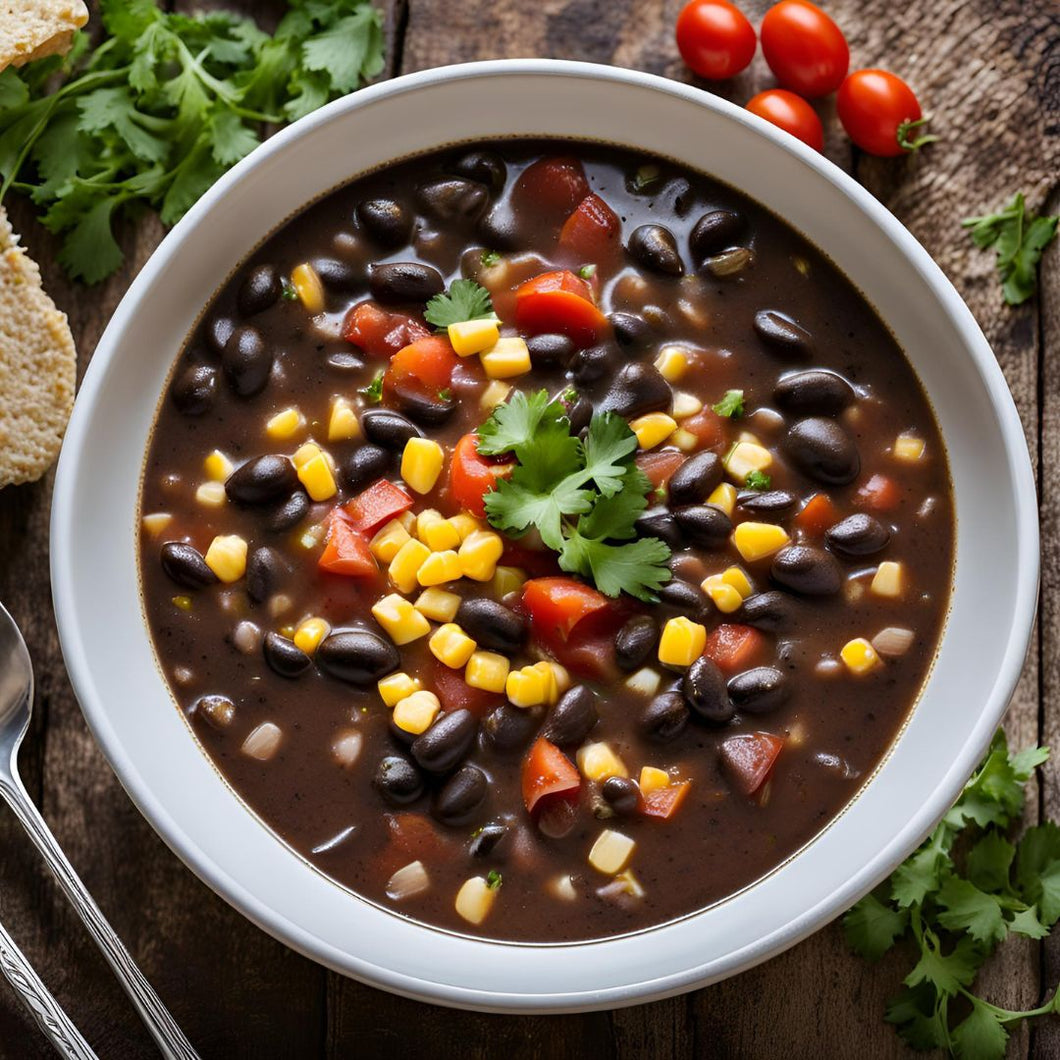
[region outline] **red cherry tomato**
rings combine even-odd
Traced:
[[[765,14],[760,31],[763,54],[769,66],[781,85],[807,98],[815,98],[827,95],[840,87],[849,67],[849,48],[843,33],[828,15],[808,0],[781,0]]]
[[[700,77],[711,80],[723,80],[734,76],[748,66],[754,55],[757,44],[755,32],[751,24],[739,9],[727,0],[690,0],[679,14],[676,25],[676,41],[683,60]]]
[[[837,110],[841,123],[855,144],[870,154],[887,157],[909,153],[934,140],[934,136],[910,137],[910,133],[923,122],[921,107],[911,88],[897,76],[879,69],[867,69],[854,72],[841,85],[837,98]]]
[[[817,151],[823,150],[823,129],[819,118],[811,106],[803,99],[792,92],[782,89],[770,89],[753,97],[746,105],[748,110],[792,135]]]

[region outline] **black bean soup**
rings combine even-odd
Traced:
[[[543,942],[615,935],[691,913],[757,880],[824,828],[865,782],[902,725],[926,677],[946,615],[954,548],[954,518],[945,451],[928,402],[896,342],[850,282],[783,222],[733,189],[672,163],[600,144],[514,140],[428,153],[366,176],[316,202],[270,237],[218,293],[178,359],[147,455],[142,497],[142,580],[147,618],[167,680],[202,745],[240,796],[289,844],[333,879],[402,916],[492,937]]]

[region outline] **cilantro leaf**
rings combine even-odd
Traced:
[[[492,267],[498,264],[502,259],[501,254],[494,250],[485,250],[481,253],[480,262],[485,267]]]
[[[643,601],[653,601],[657,592],[672,576],[665,564],[670,556],[670,550],[661,539],[650,537],[620,545],[611,545],[596,539],[584,538],[576,528],[568,537],[559,560],[562,569],[593,579],[600,592],[616,598],[623,591]]]
[[[427,303],[424,315],[425,320],[440,330],[446,329],[449,325],[476,319],[488,318],[494,315],[492,303],[489,291],[471,279],[459,279],[452,282],[447,292],[433,296]]]
[[[598,499],[590,512],[578,519],[578,533],[588,538],[623,540],[631,538],[635,535],[635,521],[648,505],[648,495],[651,491],[650,479],[633,463],[626,467],[619,490],[610,496]]]
[[[637,437],[623,418],[612,412],[592,416],[584,445],[585,474],[595,482],[597,488],[604,497],[609,497],[620,489],[625,472],[623,461],[637,450]]]
[[[951,874],[945,881],[935,898],[941,910],[937,917],[939,924],[953,931],[964,930],[973,938],[989,946],[1001,940],[1008,934],[1008,926],[997,898],[981,890],[969,881]]]
[[[847,943],[857,954],[870,961],[876,961],[893,946],[896,940],[905,932],[908,925],[908,914],[906,910],[896,910],[870,893],[857,903],[844,918],[843,927]]]
[[[943,953],[940,943],[934,933],[925,930],[920,959],[903,981],[905,985],[913,987],[923,983],[931,984],[941,996],[955,996],[961,987],[968,987],[972,982],[983,958],[974,940],[965,935],[960,938],[949,953]]]
[[[992,830],[985,833],[977,843],[971,847],[966,858],[966,874],[970,881],[981,890],[1000,892],[1008,886],[1011,866],[1017,849],[999,832]]]
[[[566,414],[561,402],[549,399],[547,392],[541,390],[529,395],[517,390],[508,401],[495,407],[488,420],[479,427],[477,449],[482,455],[493,456],[513,451],[518,453],[521,448],[533,442],[542,423],[558,423]]]
[[[973,997],[971,1014],[953,1029],[951,1034],[952,1052],[962,1060],[1004,1060],[1009,1035],[1002,1023],[992,1009]]]
[[[922,1050],[945,1048],[948,1042],[948,1029],[940,1022],[935,993],[929,983],[913,988],[906,987],[886,1005],[884,1020],[895,1025],[900,1036],[914,1048]]]
[[[1039,920],[1036,906],[1032,906],[1027,909],[1019,911],[1014,915],[1009,923],[1010,931],[1032,939],[1040,939],[1048,936],[1050,930]]]
[[[771,476],[759,470],[755,469],[747,473],[745,480],[745,487],[748,489],[762,491],[767,490],[771,487],[772,481]]]
[[[359,391],[362,396],[370,403],[378,403],[382,398],[382,390],[384,373],[380,370],[368,385]]]
[[[731,418],[738,418],[744,415],[744,391],[740,389],[729,389],[724,395],[720,401],[712,406],[713,411],[719,415]]]

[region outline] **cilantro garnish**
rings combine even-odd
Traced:
[[[584,442],[571,434],[563,403],[541,390],[528,395],[517,391],[508,402],[497,407],[479,431],[478,451],[483,455],[514,453],[518,462],[509,479],[499,479],[495,489],[485,495],[487,517],[494,527],[516,537],[535,527],[546,546],[559,553],[560,568],[592,580],[603,594],[616,597],[623,592],[649,602],[671,576],[667,563],[671,552],[662,540],[650,536],[635,540],[634,522],[647,506],[652,484],[633,461],[638,441],[626,422],[614,413],[593,415]]]
[[[1040,1007],[1024,1011],[1003,1009],[977,996],[972,990],[978,970],[1009,934],[1041,939],[1060,917],[1060,827],[1051,822],[1028,829],[1017,843],[1010,841],[1009,830],[1022,816],[1025,784],[1049,755],[1045,747],[1010,753],[1003,732],[997,732],[987,756],[955,804],[925,842],[880,887],[856,904],[843,918],[847,942],[860,956],[874,962],[903,938],[912,941],[916,962],[904,980],[904,987],[888,1004],[885,1017],[915,1049],[944,1048],[955,1056],[989,1060],[1002,1060],[1012,1027],[1023,1019],[1060,1011],[1060,991]]]
[[[713,411],[719,415],[731,418],[738,418],[744,415],[744,391],[740,389],[732,389],[726,391],[722,399],[712,406]]]
[[[359,393],[370,403],[378,403],[382,398],[383,377],[384,373],[380,370],[368,386],[360,389]]]
[[[745,488],[752,490],[757,490],[761,491],[768,490],[771,486],[771,476],[759,470],[753,470],[748,472],[745,478]]]
[[[578,276],[584,280],[591,280],[596,273],[598,266],[594,263],[590,263],[582,266],[578,271]]]
[[[281,281],[281,296],[284,301],[297,301],[299,296],[296,289],[291,281],[287,277],[283,277]]]
[[[437,392],[437,397],[440,402],[447,403],[452,400],[452,390],[449,388],[445,388]]]
[[[488,267],[496,266],[501,260],[501,254],[493,250],[484,250],[481,255],[480,261],[483,266]]]
[[[69,56],[46,58],[0,72],[0,200],[10,188],[28,195],[43,209],[42,223],[65,238],[58,258],[70,276],[92,284],[120,267],[124,255],[112,232],[114,217],[146,205],[158,211],[164,224],[173,225],[226,169],[250,152],[261,140],[261,124],[293,121],[380,73],[385,63],[381,13],[367,0],[291,0],[274,34],[264,33],[251,19],[223,11],[189,15],[165,12],[151,0],[101,0],[99,7],[106,38],[94,48],[87,33],[77,33]]]
[[[1037,289],[1037,266],[1044,250],[1055,238],[1059,217],[1037,216],[1026,211],[1023,194],[1016,194],[1011,203],[999,212],[978,217],[967,218],[961,223],[968,229],[975,245],[980,248],[995,247],[997,269],[1002,285],[1004,300],[1011,305],[1020,305],[1031,297]]]
[[[487,875],[486,880],[487,887],[492,890],[496,890],[501,887],[503,880],[502,874],[496,870],[490,870]]]
[[[449,325],[471,320],[490,317],[494,314],[489,291],[471,279],[457,279],[451,284],[447,292],[434,296],[428,301],[424,315],[425,320],[440,330],[446,329]]]
[[[660,168],[654,164],[644,164],[637,169],[629,181],[630,188],[635,193],[639,193],[644,191],[658,180],[661,174]]]

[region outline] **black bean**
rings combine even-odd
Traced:
[[[697,621],[707,619],[712,613],[713,606],[706,595],[698,585],[681,579],[673,579],[660,589],[658,595],[660,603],[673,608]]]
[[[198,589],[216,583],[218,579],[215,573],[206,563],[202,554],[191,545],[180,542],[166,542],[161,549],[161,567],[168,577],[182,587],[190,589]]]
[[[310,505],[309,498],[302,489],[297,489],[285,500],[271,511],[265,520],[266,529],[275,533],[282,533],[294,527],[307,516]]]
[[[515,250],[521,242],[519,219],[507,203],[499,203],[480,220],[477,229],[479,237],[487,246],[496,250]]]
[[[624,624],[616,636],[615,644],[616,652],[616,661],[620,669],[629,672],[636,670],[646,662],[654,650],[658,641],[659,631],[655,619],[648,615],[634,615]]]
[[[638,227],[631,234],[627,243],[627,249],[633,259],[646,268],[659,273],[671,276],[682,276],[684,268],[675,238],[670,230],[659,224],[646,224]]]
[[[503,754],[522,751],[529,743],[536,733],[540,724],[540,712],[516,707],[508,703],[503,703],[490,712],[483,721],[483,740],[493,751]]]
[[[686,727],[689,719],[689,709],[680,693],[670,691],[657,696],[650,702],[643,712],[640,719],[640,728],[643,736],[658,742],[669,742],[681,734]]]
[[[190,416],[199,416],[211,409],[216,399],[218,387],[216,369],[212,366],[204,364],[193,364],[186,368],[173,385],[170,392],[172,401],[180,413]]]
[[[640,793],[636,784],[631,779],[615,776],[611,776],[606,779],[601,787],[601,794],[608,804],[618,816],[630,816],[638,810],[640,803]]]
[[[629,312],[612,312],[608,318],[612,326],[616,342],[624,349],[633,350],[640,350],[649,347],[653,340],[653,333],[651,327],[643,317]]]
[[[200,697],[191,705],[190,712],[201,717],[215,729],[224,730],[230,725],[235,715],[235,704],[229,697],[219,694],[208,694]]]
[[[373,779],[374,784],[384,798],[393,805],[405,805],[414,801],[422,794],[424,787],[424,778],[413,762],[402,755],[388,755],[380,761]]]
[[[598,405],[598,412],[612,411],[628,419],[656,411],[669,411],[673,398],[671,387],[654,366],[640,361],[636,361],[625,365],[618,373]]]
[[[847,556],[859,557],[873,554],[881,550],[889,543],[891,530],[879,520],[866,513],[856,513],[833,525],[825,534],[826,543],[833,550]]]
[[[685,674],[682,683],[682,690],[686,701],[691,709],[700,717],[715,724],[722,724],[730,721],[734,713],[734,708],[728,694],[725,678],[715,663],[704,655],[695,659]]]
[[[578,350],[569,362],[569,372],[574,382],[581,386],[588,386],[601,380],[614,369],[614,350],[606,345],[596,345]]]
[[[670,477],[668,483],[668,503],[672,506],[697,504],[705,500],[722,481],[724,470],[721,460],[714,452],[703,451],[685,460]]]
[[[526,640],[527,632],[526,618],[492,598],[464,598],[459,605],[455,621],[481,648],[511,654],[517,651]]]
[[[364,443],[351,453],[340,466],[340,472],[343,483],[349,490],[355,490],[368,483],[385,476],[390,469],[394,459],[393,452],[374,443]]]
[[[805,359],[811,357],[814,351],[814,343],[811,334],[791,317],[777,310],[761,310],[755,314],[753,325],[756,333],[763,343],[774,352],[788,356]]]
[[[281,282],[275,266],[264,264],[253,267],[245,276],[240,286],[237,297],[237,307],[243,318],[255,315],[269,308],[277,302],[281,293]]]
[[[790,691],[786,677],[781,671],[773,667],[763,666],[745,671],[732,677],[728,683],[728,694],[737,710],[755,714],[769,712],[778,708],[788,699]]]
[[[246,397],[255,395],[263,390],[267,383],[273,366],[274,356],[272,351],[267,345],[260,331],[253,326],[243,325],[235,330],[226,345],[222,358],[225,375],[231,387],[239,396]]]
[[[509,835],[509,828],[505,825],[494,821],[481,827],[474,835],[467,849],[471,857],[476,858],[498,857],[503,858],[504,854],[505,841]]]
[[[266,633],[263,643],[263,652],[265,660],[271,669],[280,676],[291,679],[296,678],[309,669],[312,662],[309,656],[289,639],[274,631]]]
[[[355,353],[349,350],[336,350],[326,356],[326,363],[331,367],[343,372],[349,372],[359,370],[364,367],[364,361]]]
[[[825,550],[803,545],[794,545],[783,549],[774,556],[771,568],[771,578],[778,584],[792,591],[805,595],[819,596],[836,594],[842,586],[843,574],[836,558]]]
[[[594,411],[593,405],[590,399],[584,396],[579,396],[568,412],[571,433],[577,435],[588,428]]]
[[[356,208],[355,213],[358,221],[371,238],[383,247],[396,248],[407,244],[412,236],[413,219],[405,208],[394,200],[386,199],[375,199],[361,202]]]
[[[575,352],[575,347],[573,343],[567,336],[559,334],[541,334],[528,338],[527,343],[533,365],[538,368],[546,368],[565,367]]]
[[[636,520],[634,525],[638,536],[653,536],[662,540],[672,549],[679,549],[685,545],[684,536],[671,512],[666,507],[658,506],[649,509],[642,513]]]
[[[423,432],[406,416],[393,410],[380,408],[365,411],[361,418],[361,428],[366,438],[382,448],[401,453],[410,439],[414,437],[424,437]]]
[[[290,493],[298,486],[297,472],[289,458],[275,454],[269,454],[249,460],[234,471],[225,482],[225,492],[232,502],[250,506],[269,504]]]
[[[346,630],[330,634],[317,647],[316,660],[320,669],[328,675],[359,687],[370,687],[380,678],[397,668],[401,655],[390,641],[368,630]]]
[[[443,714],[430,728],[416,739],[411,748],[412,756],[422,768],[431,773],[444,774],[455,768],[471,749],[477,730],[477,720],[466,708]]]
[[[436,268],[416,262],[395,262],[371,265],[369,272],[369,283],[372,296],[380,302],[389,303],[424,303],[434,296],[443,292],[445,288],[444,278]]]
[[[779,380],[774,389],[773,399],[777,407],[788,413],[801,416],[812,415],[834,416],[839,414],[856,400],[856,393],[849,383],[835,372],[823,369],[811,369],[787,374]]]
[[[453,172],[487,186],[495,193],[501,190],[506,182],[507,172],[505,163],[498,154],[488,151],[471,151],[459,158],[451,167]]]
[[[578,802],[560,794],[542,796],[536,804],[533,813],[533,820],[537,830],[550,839],[560,839],[570,834],[578,820]]]
[[[790,428],[784,441],[784,451],[800,470],[809,477],[827,485],[844,485],[854,480],[860,472],[860,457],[855,442],[841,425],[834,420],[820,417],[811,417],[797,422]]]
[[[452,826],[467,824],[482,810],[489,791],[489,783],[485,773],[474,765],[466,764],[450,777],[438,792],[432,810],[435,817],[445,824]]]
[[[714,505],[696,505],[679,508],[674,512],[674,516],[682,532],[697,546],[708,549],[720,548],[726,544],[732,532],[732,521],[726,513]]]
[[[745,222],[742,216],[734,211],[726,209],[716,209],[703,214],[692,229],[690,237],[690,248],[694,262],[700,262],[705,258],[735,245],[743,234]]]
[[[559,746],[579,744],[587,737],[599,719],[594,693],[586,685],[575,685],[566,692],[549,712],[541,733],[553,743]]]
[[[426,213],[436,220],[446,225],[474,222],[479,218],[489,202],[489,193],[486,187],[473,180],[456,178],[434,180],[421,185],[417,190],[417,200]]]
[[[216,354],[222,354],[237,325],[231,317],[219,314],[212,317],[206,325],[205,333],[207,342]]]
[[[256,548],[247,559],[245,581],[246,589],[250,599],[256,603],[260,603],[270,598],[277,590],[288,570],[286,563],[279,551],[267,546]]]
[[[779,490],[760,491],[756,490],[743,490],[737,496],[737,503],[743,510],[761,515],[778,515],[793,507],[797,500],[796,496],[789,491]]]
[[[314,258],[311,263],[324,286],[330,290],[338,292],[352,292],[361,289],[365,282],[365,275],[363,269],[358,269],[348,262],[332,258]]]
[[[457,406],[451,395],[445,398],[430,398],[418,391],[403,387],[399,384],[394,387],[394,397],[402,412],[417,423],[432,427],[445,423],[455,411]]]
[[[794,598],[780,591],[772,590],[751,595],[744,603],[740,611],[740,621],[761,630],[772,633],[786,633],[797,629],[800,624],[802,607]]]

